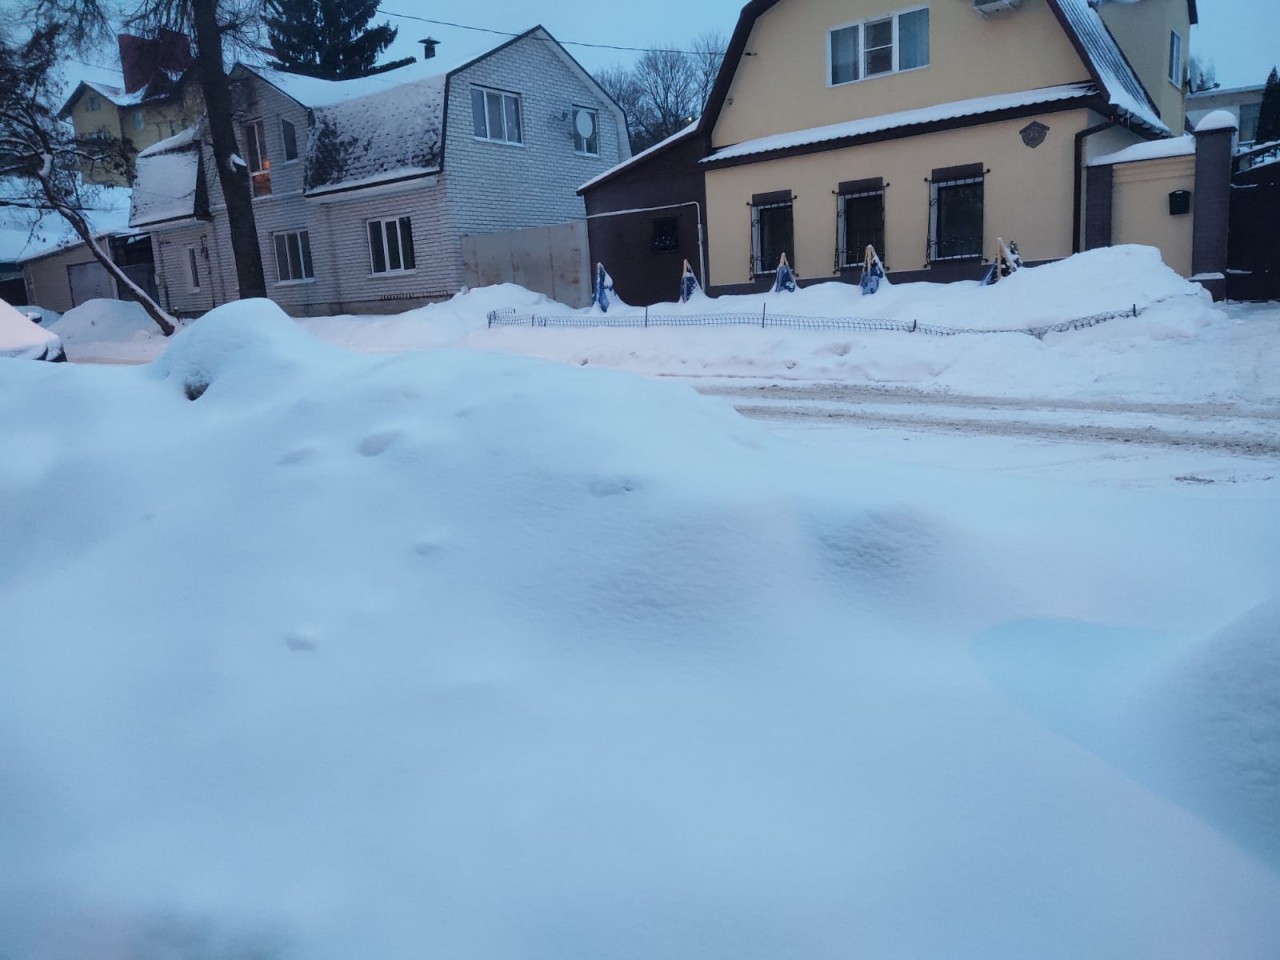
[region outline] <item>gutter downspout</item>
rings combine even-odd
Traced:
[[[699,280],[705,290],[706,280],[706,262],[700,201],[689,201],[680,203],[641,208],[636,208],[586,215],[585,220],[600,218],[670,209],[693,205],[696,209],[697,234],[700,275]]]
[[[1073,221],[1072,254],[1081,252],[1081,238],[1083,191],[1082,182],[1084,171],[1084,140],[1094,134],[1113,128],[1117,119],[1113,116],[1106,121],[1079,131],[1075,134],[1074,141]]]

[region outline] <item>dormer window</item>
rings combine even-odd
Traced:
[[[929,8],[916,8],[873,19],[844,25],[829,31],[829,84],[833,86],[883,75],[926,67],[929,62]]]

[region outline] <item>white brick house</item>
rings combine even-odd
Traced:
[[[576,186],[629,157],[624,118],[616,104],[545,29],[537,27],[477,56],[435,56],[401,69],[352,81],[330,82],[239,64],[233,70],[240,152],[252,171],[255,214],[269,296],[294,315],[392,311],[453,295],[464,282],[460,237],[578,221],[586,214]],[[224,206],[210,146],[200,124],[139,154],[131,226],[152,232],[161,300],[173,312],[193,315],[236,297],[236,278]]]

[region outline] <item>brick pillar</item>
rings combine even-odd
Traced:
[[[1226,288],[1227,253],[1233,144],[1235,131],[1234,118],[1223,111],[1216,111],[1203,120],[1195,132],[1195,172],[1193,206],[1192,272],[1195,279],[1211,292],[1215,300],[1224,299]]]

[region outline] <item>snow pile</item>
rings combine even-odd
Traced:
[[[69,359],[118,360],[128,362],[157,354],[167,342],[156,325],[139,304],[131,301],[95,299],[73,308],[47,326],[60,337],[67,346]]]
[[[60,352],[58,336],[42,327],[5,301],[0,299],[0,357],[44,359],[54,353]]]
[[[1156,634],[1242,609],[1280,562],[1280,512],[1241,498],[1189,515],[1186,501],[997,481],[827,456],[786,443],[682,385],[465,350],[366,358],[323,347],[264,302],[217,310],[179,334],[161,362],[145,368],[74,367],[40,378],[25,365],[0,380],[0,731],[0,954],[36,960],[121,956],[469,957],[994,957],[1271,956],[1280,948],[1280,867],[1253,859],[1214,827],[1019,708],[973,664],[970,639],[995,623],[1060,616],[1136,621]],[[1182,684],[1151,706],[1191,716],[1214,701]],[[1037,688],[1054,689],[1057,662],[1015,650]]]

